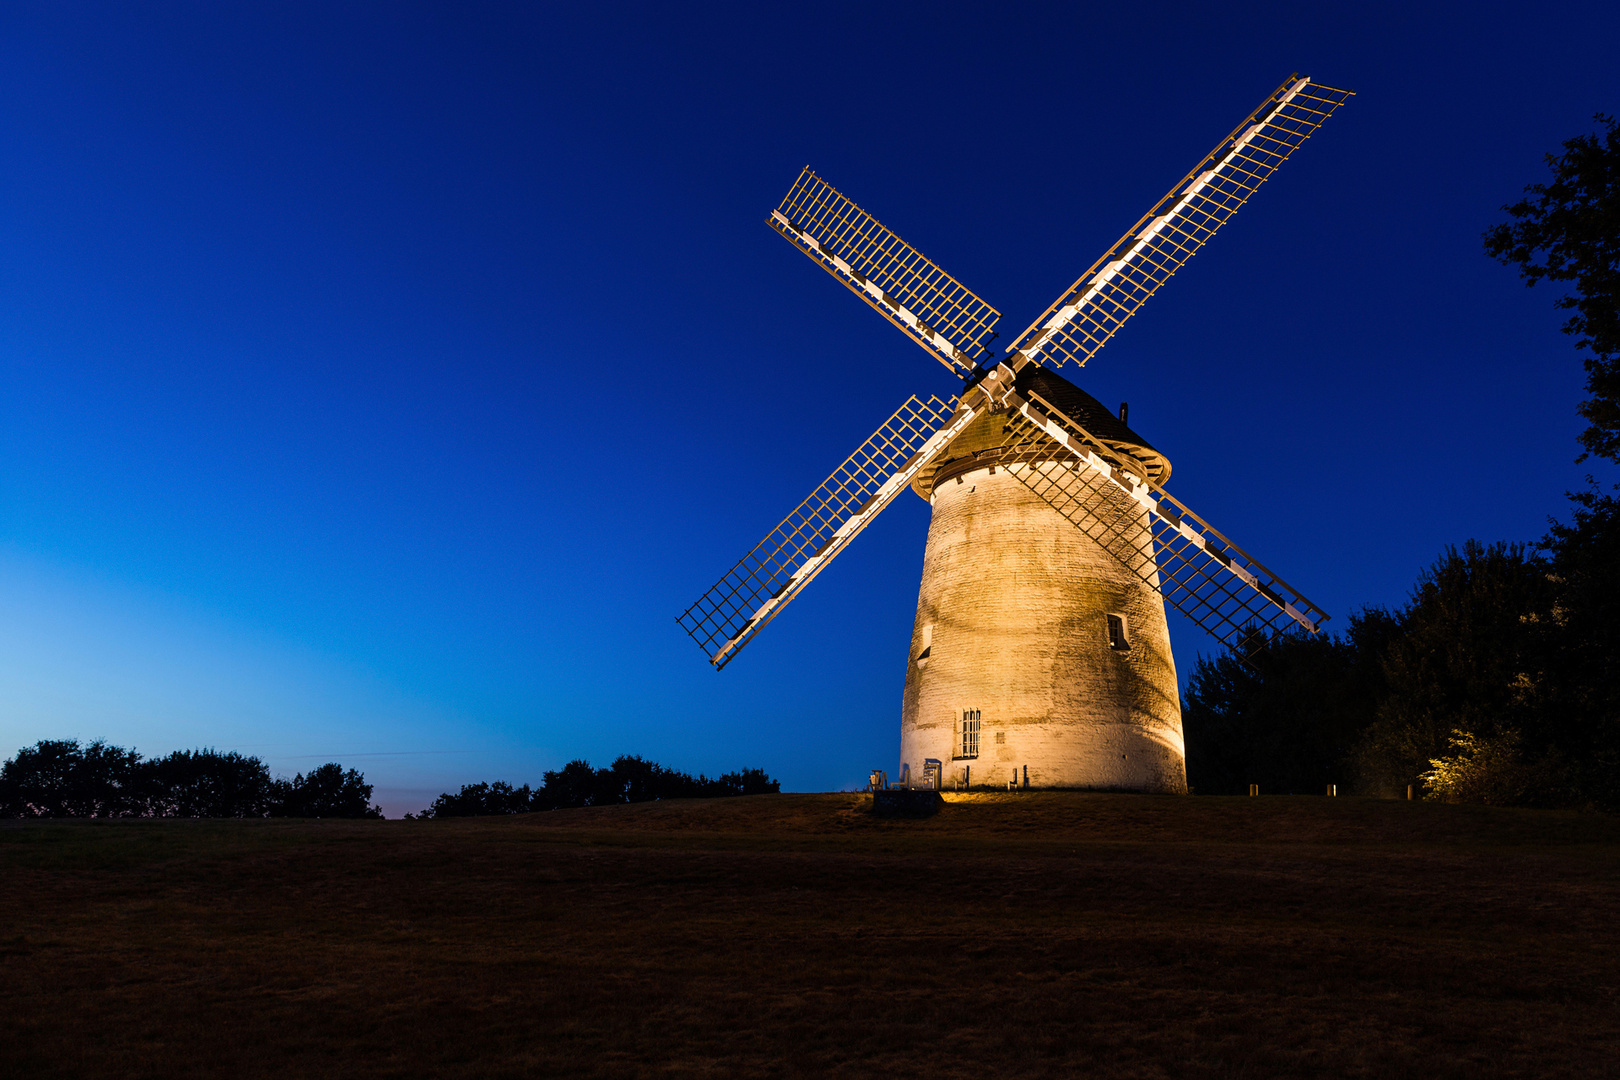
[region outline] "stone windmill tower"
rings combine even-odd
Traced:
[[[1326,614],[1164,490],[1170,463],[1126,422],[1055,371],[1070,362],[1082,367],[1142,305],[1352,93],[1294,76],[1278,88],[1022,333],[999,362],[986,349],[999,313],[806,168],[768,223],[966,382],[955,402],[913,396],[719,582],[677,619],[721,669],[877,515],[908,487],[933,505],[902,705],[901,771],[927,786],[1037,786],[1180,792],[1186,789],[1178,688],[1164,611],[1166,601],[1242,657],[1291,624],[1315,633]]]

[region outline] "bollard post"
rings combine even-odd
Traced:
[[[1328,784],[1326,788],[1326,795],[1329,797],[1336,797],[1336,784]]]
[[[1412,801],[1414,798],[1414,785],[1409,784],[1407,787],[1407,794],[1406,796],[1408,801]]]
[[[1251,784],[1249,787],[1249,796],[1253,797],[1259,795],[1259,784]]]

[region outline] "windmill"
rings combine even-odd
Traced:
[[[1186,791],[1179,695],[1164,609],[1166,601],[1243,659],[1289,626],[1316,633],[1327,614],[1163,489],[1171,465],[1126,421],[1057,373],[1068,362],[1082,367],[1352,93],[1293,76],[1274,91],[1017,337],[999,361],[987,350],[998,312],[806,167],[767,223],[965,382],[956,401],[913,396],[678,620],[720,670],[907,487],[931,503],[932,512],[902,705],[901,772],[932,786],[1047,786],[1162,791]]]

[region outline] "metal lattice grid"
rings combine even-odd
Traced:
[[[1151,532],[1145,520],[1145,510],[1118,486],[1047,435],[1023,415],[1012,412],[1007,419],[1008,438],[1003,443],[998,461],[1005,463],[1006,470],[1146,583],[1158,587]]]
[[[1245,661],[1282,632],[1304,624],[1287,612],[1288,602],[1279,595],[1271,575],[1232,544],[1223,549],[1211,545],[1199,546],[1189,534],[1156,513],[1151,519],[1157,546],[1155,554],[1160,574],[1160,589],[1168,602]],[[1247,577],[1239,576],[1236,567],[1247,571]]]
[[[1003,452],[1024,463],[1008,471],[1196,624],[1244,660],[1284,630],[1298,624],[1313,632],[1327,617],[1324,612],[1162,490],[1134,475],[1120,460],[1056,410],[1047,410],[1046,424],[1038,424],[1022,412],[1011,414]],[[1068,429],[1067,446],[1050,437],[1052,420]]]
[[[924,401],[914,395],[773,530],[676,621],[705,649],[716,669],[722,668],[796,593],[851,536],[860,516],[882,507],[868,505],[904,487],[890,482],[909,467],[914,472],[924,445],[952,419],[955,405],[934,395]]]
[[[1353,93],[1292,76],[1175,186],[1064,293],[1008,348],[1059,369],[1067,360],[1083,366],[1167,279],[1180,269],[1282,164]]]
[[[1000,313],[819,177],[807,165],[768,223],[905,333],[961,375],[971,372]]]

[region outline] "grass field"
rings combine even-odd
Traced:
[[[874,820],[858,795],[789,795],[662,803],[450,822],[336,821],[4,823],[0,836],[0,1077],[986,1076],[1306,1077],[1620,1076],[1620,818],[1324,797],[1236,799],[1035,793],[961,797],[926,821]]]

